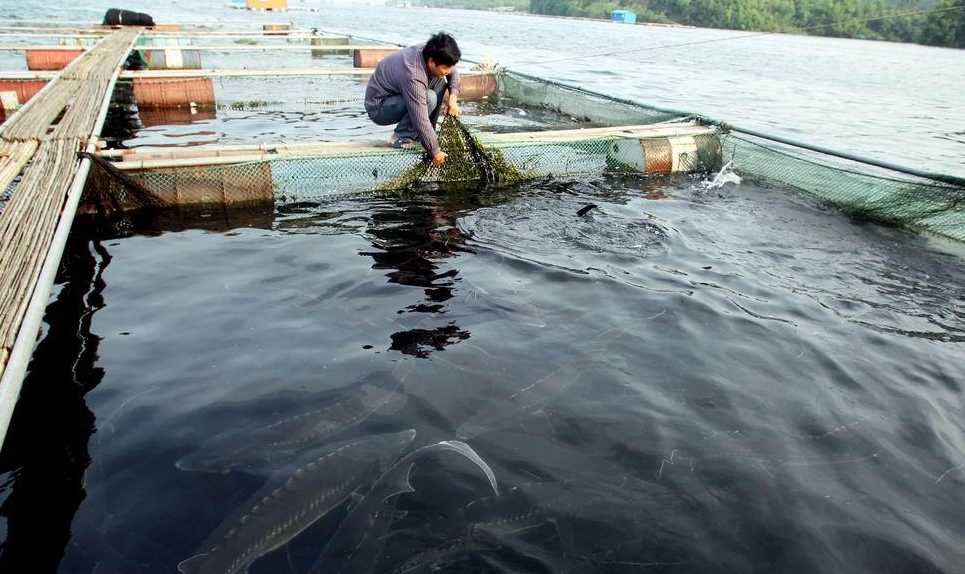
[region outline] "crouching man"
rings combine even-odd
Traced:
[[[425,44],[413,46],[397,51],[382,60],[377,66],[368,83],[365,96],[365,108],[371,120],[379,125],[397,125],[390,141],[394,147],[401,147],[417,140],[428,152],[434,166],[441,167],[448,156],[440,149],[435,129],[437,120],[444,103],[450,115],[459,116],[461,112],[458,105],[459,75],[455,68],[461,57],[461,52],[454,38],[446,33],[441,32],[432,36]],[[449,93],[447,101],[443,102],[446,87]]]

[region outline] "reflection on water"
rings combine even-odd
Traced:
[[[458,269],[439,270],[443,262],[465,251],[463,234],[456,226],[456,210],[444,196],[430,198],[406,199],[390,204],[383,204],[372,213],[366,235],[372,238],[372,245],[379,251],[364,251],[359,254],[374,259],[373,269],[390,271],[385,275],[390,283],[422,288],[425,300],[409,305],[398,313],[445,314],[447,302],[452,299],[459,277]],[[426,359],[433,350],[440,351],[448,346],[470,338],[470,333],[451,322],[431,329],[417,328],[395,332],[391,336],[391,350]]]
[[[49,326],[33,357],[0,459],[2,476],[0,518],[5,524],[5,536],[0,551],[0,572],[55,572],[71,536],[71,525],[78,507],[85,498],[84,476],[90,461],[88,442],[95,428],[95,417],[86,404],[85,395],[101,383],[105,372],[98,363],[101,337],[91,331],[94,315],[106,305],[102,294],[106,286],[103,276],[112,259],[102,242],[81,232],[70,235],[57,282],[62,287],[47,309],[45,320]]]

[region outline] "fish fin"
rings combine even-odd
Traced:
[[[412,470],[416,464],[411,461],[402,473],[386,473],[385,478],[389,481],[385,485],[385,490],[382,500],[387,500],[394,496],[416,491],[412,486],[410,480]]]
[[[201,567],[208,556],[208,553],[201,553],[181,561],[177,566],[177,570],[182,574],[194,574],[200,571]]]
[[[562,544],[565,551],[576,550],[576,538],[570,524],[557,518],[552,518],[548,520],[554,527],[558,537]]]
[[[498,484],[494,473],[489,465],[467,444],[460,441],[453,440],[437,443],[437,447],[453,451],[458,453],[474,463],[485,475],[494,491],[494,494],[499,495]]]

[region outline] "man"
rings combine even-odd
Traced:
[[[417,139],[428,152],[434,166],[441,167],[448,155],[440,149],[435,129],[435,125],[443,102],[443,94],[448,86],[449,95],[446,104],[450,115],[459,116],[461,112],[458,105],[459,75],[455,68],[462,55],[454,37],[442,32],[434,35],[423,45],[412,46],[395,52],[380,62],[369,80],[365,97],[365,107],[370,119],[379,125],[398,124],[390,141],[398,148]]]

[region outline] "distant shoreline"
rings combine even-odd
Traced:
[[[565,16],[535,13],[521,10],[504,11],[481,8],[429,7],[410,7],[413,8],[457,10],[461,11],[478,11],[501,14],[525,16],[554,19],[609,23],[622,26],[636,26],[683,29],[695,29],[714,30],[738,34],[773,35],[780,35],[841,40],[853,40],[869,42],[881,42],[891,44],[902,44],[933,48],[957,50],[965,50],[955,46],[940,45],[894,39],[876,38],[868,38],[852,36],[813,34],[797,31],[771,31],[748,29],[741,29],[671,23],[639,21],[632,23],[615,21],[607,18],[599,18],[580,16]]]

